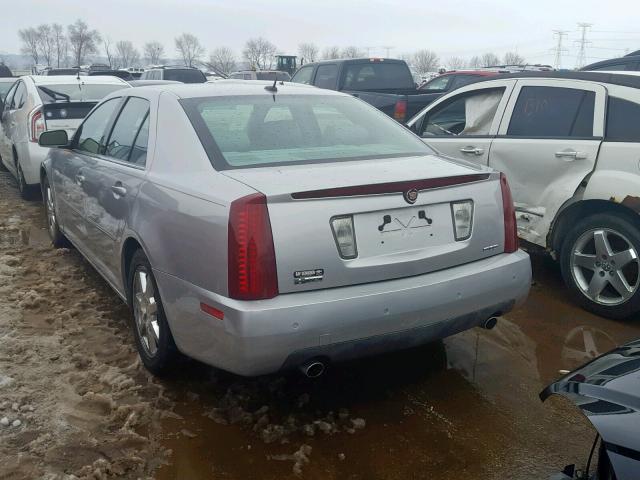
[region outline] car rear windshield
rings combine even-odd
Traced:
[[[269,80],[288,81],[291,79],[290,75],[286,72],[256,72],[256,80]]]
[[[68,84],[52,84],[38,85],[38,90],[40,97],[44,103],[87,101],[96,101],[100,100],[111,93],[126,87],[126,84],[83,84],[81,80],[80,83]]]
[[[405,63],[394,63],[370,62],[368,63],[358,63],[345,65],[345,70],[343,84],[343,89],[363,91],[367,90],[415,88],[415,84],[410,71]]]
[[[206,78],[204,74],[199,70],[195,69],[166,69],[164,72],[164,79],[166,80],[179,81],[185,83],[202,83],[206,82]]]
[[[315,95],[271,95],[195,98],[180,100],[216,169],[257,167],[281,164],[294,164],[387,158],[429,154],[433,151],[401,125],[372,107],[352,97]]]

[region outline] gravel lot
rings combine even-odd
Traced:
[[[40,202],[22,202],[11,177],[0,173],[0,478],[73,478],[244,479],[248,478],[379,479],[541,478],[573,461],[585,461],[595,433],[576,408],[560,398],[541,405],[536,394],[558,375],[558,369],[570,369],[617,344],[640,336],[638,321],[614,322],[588,314],[569,303],[556,266],[543,256],[533,255],[535,283],[526,306],[502,319],[493,331],[473,330],[423,348],[337,366],[316,382],[292,373],[247,380],[188,361],[173,376],[159,382],[143,370],[133,346],[128,309],[75,250],[53,250],[49,245]]]

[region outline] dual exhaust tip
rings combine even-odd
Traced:
[[[299,368],[303,375],[304,375],[308,378],[317,378],[321,376],[325,372],[326,368],[325,362],[317,359],[311,360],[301,365]],[[485,320],[481,325],[482,328],[489,330],[493,329],[497,324],[499,318],[495,315]]]

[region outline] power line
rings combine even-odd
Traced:
[[[554,50],[555,54],[554,67],[557,69],[561,68],[562,60],[562,53],[568,53],[567,49],[563,48],[563,39],[568,35],[568,31],[558,30],[554,30],[553,35],[557,38],[557,42],[556,46]]]
[[[580,46],[578,55],[576,63],[576,68],[581,68],[585,66],[586,62],[586,47],[590,42],[586,39],[587,29],[591,27],[593,24],[585,23],[578,23],[578,27],[580,28],[581,32],[581,37],[578,41]]]

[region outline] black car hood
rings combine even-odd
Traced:
[[[539,394],[542,401],[554,394],[559,394],[573,401],[589,419],[600,434],[610,452],[619,453],[625,457],[640,461],[640,339],[613,350],[595,359],[551,384]]]

